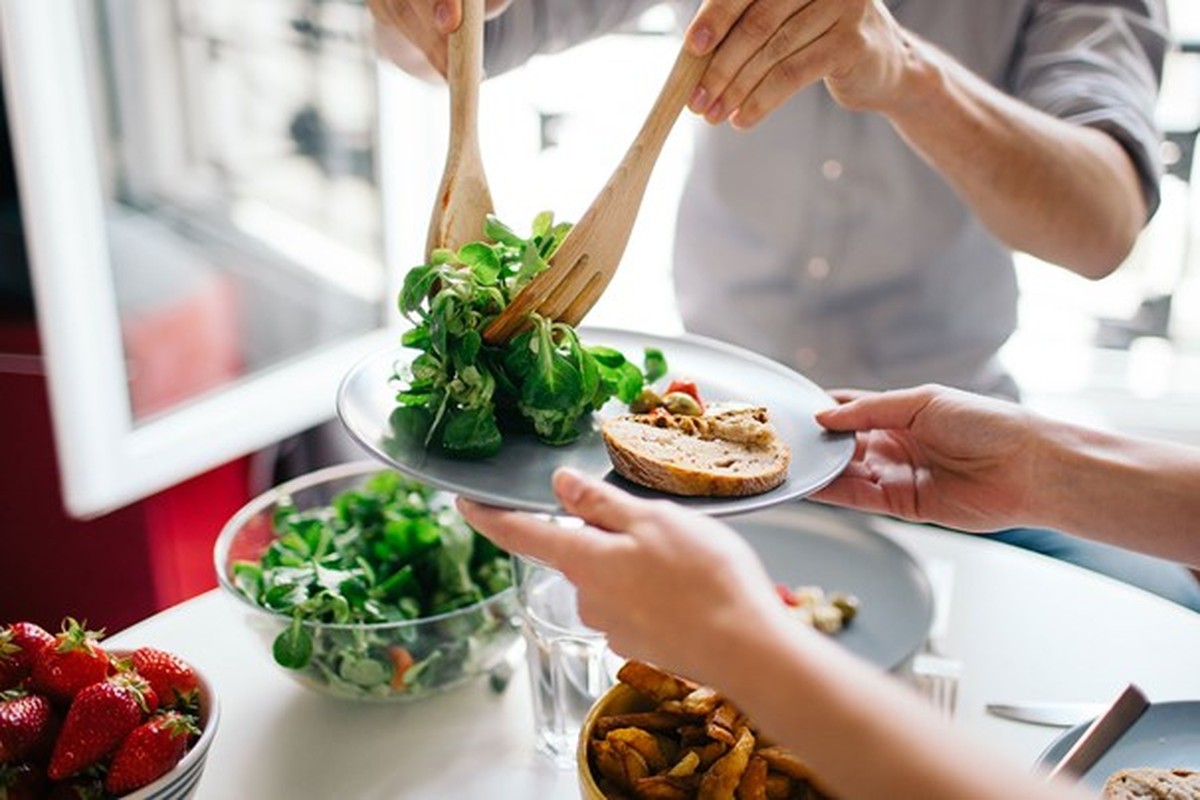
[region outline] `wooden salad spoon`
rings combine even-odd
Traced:
[[[526,326],[531,312],[575,326],[594,305],[614,275],[626,247],[653,168],[670,131],[707,66],[711,56],[697,57],[684,48],[680,53],[642,127],[617,168],[579,221],[568,234],[553,257],[548,268],[534,278],[485,329],[484,337],[489,343],[498,344],[506,341]]]
[[[463,0],[461,25],[448,38],[447,78],[450,98],[450,130],[446,162],[428,230],[426,256],[438,248],[458,249],[461,245],[482,239],[486,216],[493,212],[494,207],[483,166],[478,134],[478,102],[483,70],[485,0]]]

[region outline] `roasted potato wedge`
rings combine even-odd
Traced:
[[[627,662],[617,674],[620,680],[638,693],[640,701],[622,704],[620,713],[597,716],[587,733],[587,752],[591,775],[607,800],[831,800],[832,796],[820,787],[811,769],[795,754],[760,735],[751,722],[732,702],[710,687],[704,687],[643,662]]]

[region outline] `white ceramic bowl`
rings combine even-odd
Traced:
[[[121,796],[122,800],[182,800],[193,796],[206,764],[206,760],[217,730],[220,713],[218,697],[212,685],[195,664],[187,661],[196,675],[200,689],[200,736],[183,758],[174,768],[153,782],[129,794]],[[124,658],[131,655],[131,651],[109,651],[116,656]]]

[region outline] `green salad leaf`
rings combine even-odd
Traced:
[[[514,633],[507,608],[491,613],[482,609],[416,629],[353,627],[357,625],[424,619],[471,606],[512,587],[512,570],[508,554],[470,528],[441,493],[397,473],[383,471],[372,475],[358,488],[341,492],[327,505],[301,510],[286,498],[279,502],[273,515],[274,539],[258,560],[234,562],[230,573],[236,587],[257,605],[290,618],[291,623],[276,636],[272,649],[275,661],[288,669],[310,671],[342,692],[375,694],[409,690],[423,673],[443,681],[464,674],[470,655],[507,642]],[[416,669],[431,658],[439,667]]]
[[[401,344],[421,352],[393,377],[401,384],[390,423],[398,442],[437,448],[454,458],[477,459],[497,454],[503,444],[503,430],[530,429],[543,441],[553,445],[569,444],[581,435],[583,421],[614,396],[631,403],[645,385],[666,374],[666,362],[660,350],[646,349],[644,371],[614,348],[583,345],[573,327],[531,314],[529,328],[501,347],[484,343],[481,332],[538,273],[542,272],[570,230],[570,223],[556,223],[551,212],[537,214],[526,239],[492,216],[487,217],[482,241],[469,243],[455,251],[440,249],[431,254],[430,261],[407,272],[398,302],[400,311],[414,326],[403,335]]]

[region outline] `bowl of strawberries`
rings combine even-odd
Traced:
[[[219,705],[211,685],[196,668],[170,652],[152,647],[123,650],[110,649],[101,644],[101,633],[87,630],[86,625],[68,617],[55,635],[30,622],[19,622],[0,627],[0,798],[136,798],[140,800],[173,800],[191,797],[199,780],[218,724]]]

